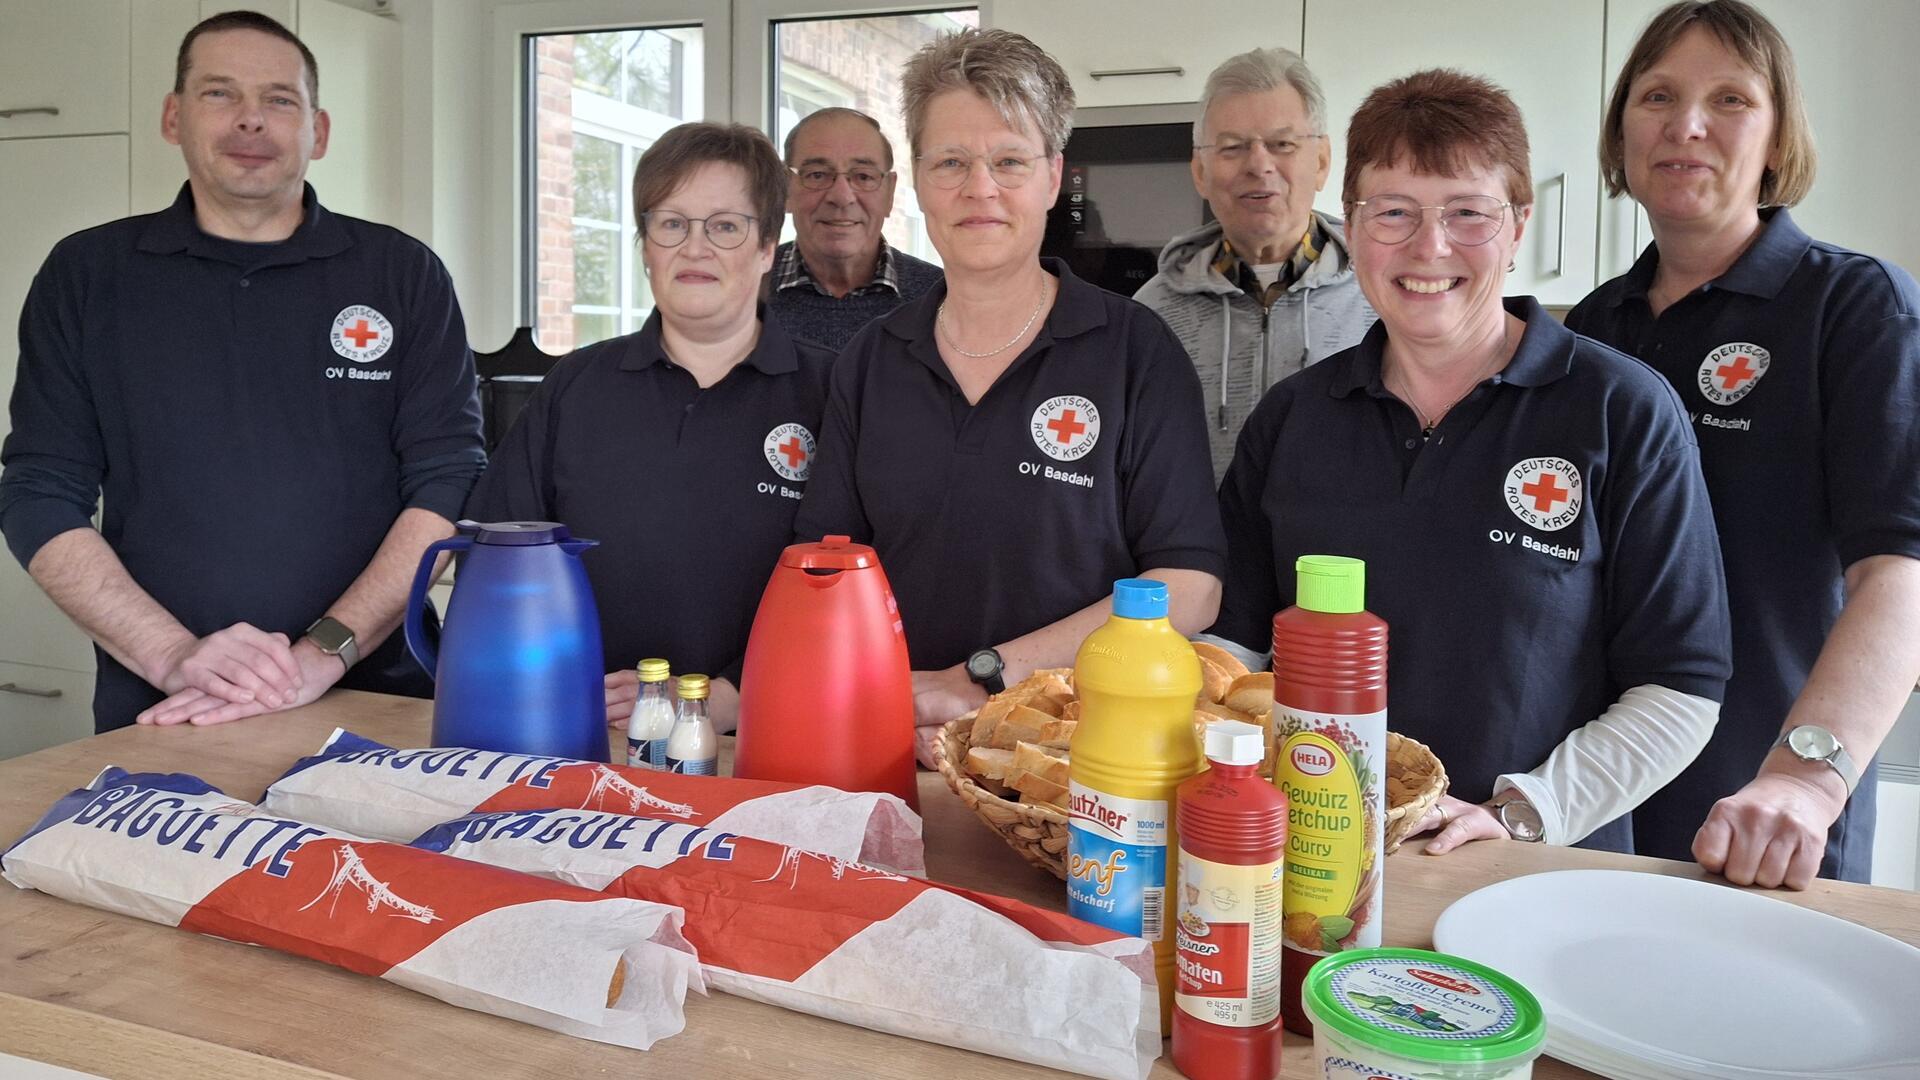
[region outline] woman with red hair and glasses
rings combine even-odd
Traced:
[[[1425,850],[1438,855],[1470,840],[1506,838],[1632,851],[1629,810],[1683,769],[1710,737],[1729,670],[1727,613],[1719,552],[1693,438],[1673,390],[1644,365],[1566,330],[1532,298],[1502,295],[1532,205],[1527,140],[1519,111],[1504,91],[1481,79],[1451,71],[1423,71],[1376,89],[1351,120],[1343,191],[1352,263],[1379,321],[1360,344],[1277,384],[1245,425],[1221,490],[1230,564],[1216,635],[1256,653],[1269,646],[1273,613],[1294,603],[1294,560],[1310,552],[1354,556],[1367,561],[1367,606],[1391,624],[1390,727],[1431,746],[1447,767],[1452,789],[1422,825],[1440,831]]]

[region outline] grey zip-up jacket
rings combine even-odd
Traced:
[[[1163,316],[1196,364],[1208,413],[1211,456],[1216,482],[1224,475],[1242,425],[1271,385],[1315,362],[1357,344],[1377,317],[1363,295],[1350,264],[1341,220],[1315,212],[1328,238],[1326,248],[1305,274],[1267,309],[1213,268],[1221,250],[1222,230],[1217,221],[1172,239],[1158,258],[1159,271],[1133,297]]]

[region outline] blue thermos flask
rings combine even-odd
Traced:
[[[609,758],[609,739],[605,722],[602,644],[596,605],[579,555],[598,541],[573,539],[565,526],[550,522],[462,523],[463,534],[434,543],[424,553],[411,589],[405,621],[406,645],[436,683],[431,743],[436,746],[463,747],[606,762]],[[442,551],[465,551],[445,617],[438,650],[426,639],[423,612],[435,562]]]

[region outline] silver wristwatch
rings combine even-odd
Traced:
[[[1797,726],[1782,734],[1775,742],[1774,747],[1784,746],[1803,761],[1825,763],[1841,777],[1849,794],[1853,793],[1859,782],[1859,772],[1850,756],[1834,734],[1824,727],[1809,724]]]
[[[328,616],[322,616],[307,628],[302,639],[310,641],[322,652],[339,658],[348,670],[359,661],[359,652],[354,632],[338,620]]]
[[[1544,843],[1544,822],[1537,808],[1517,792],[1509,792],[1494,808],[1495,815],[1513,840],[1528,843]]]

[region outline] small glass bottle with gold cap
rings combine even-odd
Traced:
[[[675,719],[675,709],[668,683],[670,676],[670,665],[666,659],[651,658],[642,660],[637,666],[639,692],[627,725],[628,751],[627,765],[659,770],[665,768],[667,744]]]
[[[678,677],[678,712],[667,744],[666,771],[691,775],[715,775],[717,771],[718,736],[708,716],[709,678],[702,674],[684,674]]]

